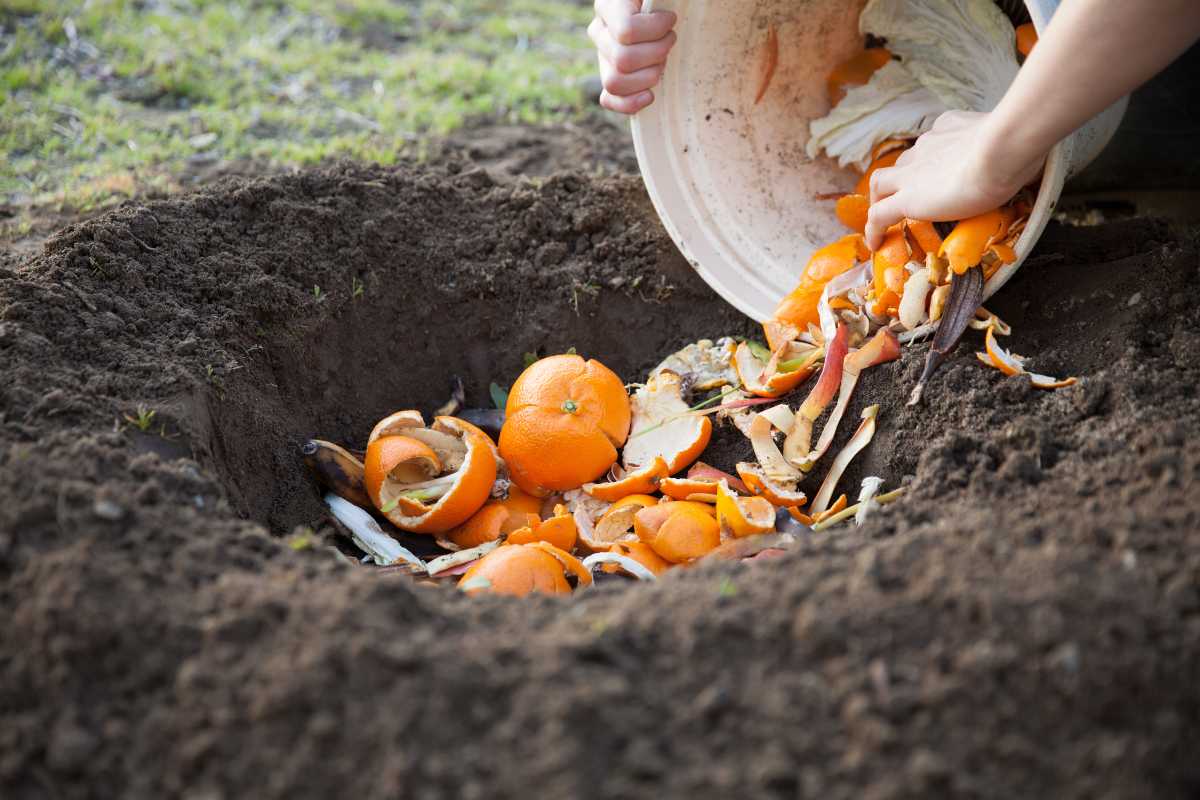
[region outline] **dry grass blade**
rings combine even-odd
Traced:
[[[962,274],[957,274],[952,278],[950,294],[938,328],[927,357],[922,374],[909,399],[908,405],[914,405],[920,402],[924,386],[949,355],[981,305],[984,282],[982,267],[975,265]]]

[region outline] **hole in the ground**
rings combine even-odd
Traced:
[[[405,240],[410,252],[428,252],[431,261],[421,272],[434,285],[414,283],[384,257],[377,263],[346,263],[335,258],[315,268],[333,272],[347,287],[364,275],[364,294],[316,304],[311,314],[262,332],[242,366],[209,392],[205,428],[207,459],[221,477],[236,510],[280,535],[325,517],[321,493],[301,463],[301,444],[313,436],[361,449],[374,423],[393,411],[413,407],[428,415],[447,400],[455,375],[465,383],[468,406],[490,407],[489,383],[509,386],[525,366],[525,353],[550,354],[574,348],[582,355],[600,360],[628,382],[642,380],[650,367],[682,345],[701,338],[753,333],[755,326],[714,295],[645,215],[652,213],[645,201],[622,193],[620,207],[594,211],[611,220],[602,231],[584,237],[594,243],[579,257],[568,256],[556,266],[538,268],[536,257],[515,265],[503,255],[475,257],[494,269],[486,291],[457,283],[454,272],[442,273],[438,266],[446,243],[457,244],[478,233],[449,215],[436,227],[415,227],[407,220],[386,214],[365,216],[360,223],[387,240]],[[628,256],[601,269],[594,259],[595,245],[615,240],[632,244]],[[527,214],[518,211],[488,223],[497,230],[523,225]],[[547,251],[545,236],[528,237],[529,254]],[[568,225],[563,236],[578,237]],[[570,208],[555,212],[571,219]]]

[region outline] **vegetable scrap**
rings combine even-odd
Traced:
[[[742,560],[785,551],[817,523],[844,509],[846,498],[828,502],[848,462],[869,444],[879,407],[863,411],[864,424],[837,456],[808,515],[799,459],[810,465],[821,456],[805,446],[787,459],[776,440],[795,429],[798,417],[786,404],[747,396],[735,365],[739,352],[754,355],[760,371],[778,368],[778,359],[759,344],[698,342],[679,351],[628,390],[608,367],[575,354],[548,356],[528,365],[509,391],[498,441],[461,417],[440,414],[429,424],[418,410],[397,411],[374,425],[361,461],[352,450],[316,439],[305,444],[300,454],[326,495],[331,514],[369,561],[427,582],[454,582],[465,594],[564,594],[590,585],[596,577],[648,582],[707,558]],[[819,395],[827,405],[847,376],[899,353],[887,328],[851,349],[851,326],[841,322],[827,349],[816,327],[785,354],[800,352],[807,375],[820,368]],[[715,407],[749,415],[749,438],[758,461],[738,463],[736,476],[699,460],[710,441]],[[424,560],[403,543],[427,540],[440,554]],[[753,538],[762,544],[732,545]],[[694,404],[694,394],[712,393]]]
[[[1005,206],[956,223],[944,239],[929,221],[907,219],[889,228],[880,249],[869,253],[863,236],[869,207],[871,174],[892,164],[947,110],[987,111],[994,107],[1015,76],[1036,35],[1031,28],[1018,31],[992,0],[870,0],[859,15],[859,32],[887,46],[865,48],[831,70],[826,83],[831,111],[809,124],[808,156],[824,156],[863,174],[852,192],[836,198],[834,214],[852,233],[815,251],[802,272],[797,287],[781,301],[763,329],[776,365],[788,353],[803,346],[811,326],[820,325],[823,335],[814,342],[819,347],[833,338],[839,324],[850,326],[852,347],[876,329],[889,329],[910,342],[937,331],[921,377],[911,394],[910,403],[918,403],[927,383],[957,344],[968,323],[974,322],[988,282],[1006,264],[1017,262],[1017,244],[1032,212],[1035,187],[1027,187]],[[759,368],[754,381],[745,374],[759,366],[750,354],[740,354],[737,363],[745,388],[761,397],[779,396],[788,379],[779,369]],[[784,452],[792,457],[807,446],[805,427],[813,413],[822,413],[829,385],[817,385]],[[818,350],[829,370],[837,372],[837,358]],[[1039,379],[1038,385],[1052,389],[1069,383]]]
[[[871,445],[879,424],[879,404],[860,409],[860,425],[831,459],[812,501],[800,487],[830,452],[863,371],[900,358],[902,345],[934,334],[911,404],[919,400],[930,379],[969,328],[985,332],[979,360],[1009,376],[1027,376],[1034,387],[1053,390],[1077,382],[1030,372],[1025,359],[1002,348],[995,338],[1012,334],[1008,325],[981,306],[986,283],[1004,264],[1012,263],[1034,201],[1031,187],[1001,207],[940,230],[928,221],[907,219],[890,228],[879,250],[869,252],[863,237],[873,171],[892,165],[946,109],[988,109],[999,98],[1037,39],[1032,29],[1017,31],[991,0],[870,0],[860,15],[860,31],[887,46],[865,48],[830,72],[827,83],[831,111],[810,125],[809,153],[856,167],[863,174],[853,192],[838,198],[834,214],[852,232],[816,251],[763,329],[766,344],[725,338],[695,342],[664,358],[640,383],[627,385],[609,367],[574,352],[542,357],[527,353],[526,367],[509,390],[494,382],[487,387],[495,409],[467,409],[461,381],[429,424],[418,410],[400,410],[376,424],[362,453],[317,438],[304,443],[300,456],[325,494],[331,514],[368,561],[428,582],[453,582],[464,594],[568,594],[602,579],[654,582],[669,572],[713,560],[759,560],[779,556],[805,538],[852,520],[858,525],[903,494],[903,487],[885,491],[881,477],[866,476],[853,504],[838,486],[852,461]],[[731,425],[746,436],[754,456],[730,474],[702,461],[716,424]],[[767,31],[754,103],[764,101],[779,60],[778,32],[773,24]],[[815,378],[798,407],[779,401]],[[401,541],[422,552],[439,551],[426,561]]]

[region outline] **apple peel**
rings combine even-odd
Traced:
[[[846,468],[856,455],[870,443],[876,431],[876,422],[879,406],[874,404],[863,410],[859,427],[843,449],[836,455],[813,501],[811,509],[815,516],[829,509],[829,503],[837,484]]]
[[[842,379],[845,358],[848,352],[848,342],[849,328],[843,323],[838,323],[834,336],[829,345],[819,378],[795,414],[792,425],[788,428],[782,455],[793,466],[798,467],[810,451],[813,425],[833,398]]]
[[[843,367],[840,390],[837,403],[825,425],[816,446],[800,464],[800,469],[806,473],[810,471],[818,460],[826,453],[831,444],[852,396],[861,372],[868,368],[895,360],[900,357],[900,345],[894,333],[888,328],[880,328],[872,339],[846,357]]]

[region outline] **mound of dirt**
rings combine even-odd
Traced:
[[[1188,797],[1200,790],[1195,744],[1200,731],[1200,457],[1192,446],[1200,423],[1199,235],[1142,218],[1095,228],[1054,227],[993,309],[1013,325],[1012,349],[1032,355],[1040,372],[1080,375],[1078,387],[1046,394],[977,364],[966,342],[916,409],[902,406],[923,359],[923,347],[867,375],[855,408],[881,402],[880,435],[843,487],[868,471],[912,487],[904,500],[856,527],[815,535],[782,559],[680,570],[654,585],[608,585],[564,599],[469,598],[340,560],[330,547],[292,548],[295,528],[333,536],[296,450],[309,435],[360,443],[375,419],[399,407],[440,405],[454,373],[464,377],[472,403],[486,404],[488,381],[511,382],[527,353],[579,349],[634,381],[671,349],[702,336],[753,333],[754,327],[715,298],[670,245],[635,177],[560,173],[541,181],[500,182],[456,157],[439,166],[380,169],[346,166],[254,181],[228,181],[188,197],[127,207],[60,232],[36,258],[0,262],[0,607],[0,795],[7,797],[587,796],[1058,797]],[[739,437],[722,433],[710,456],[726,466],[749,452]]]

